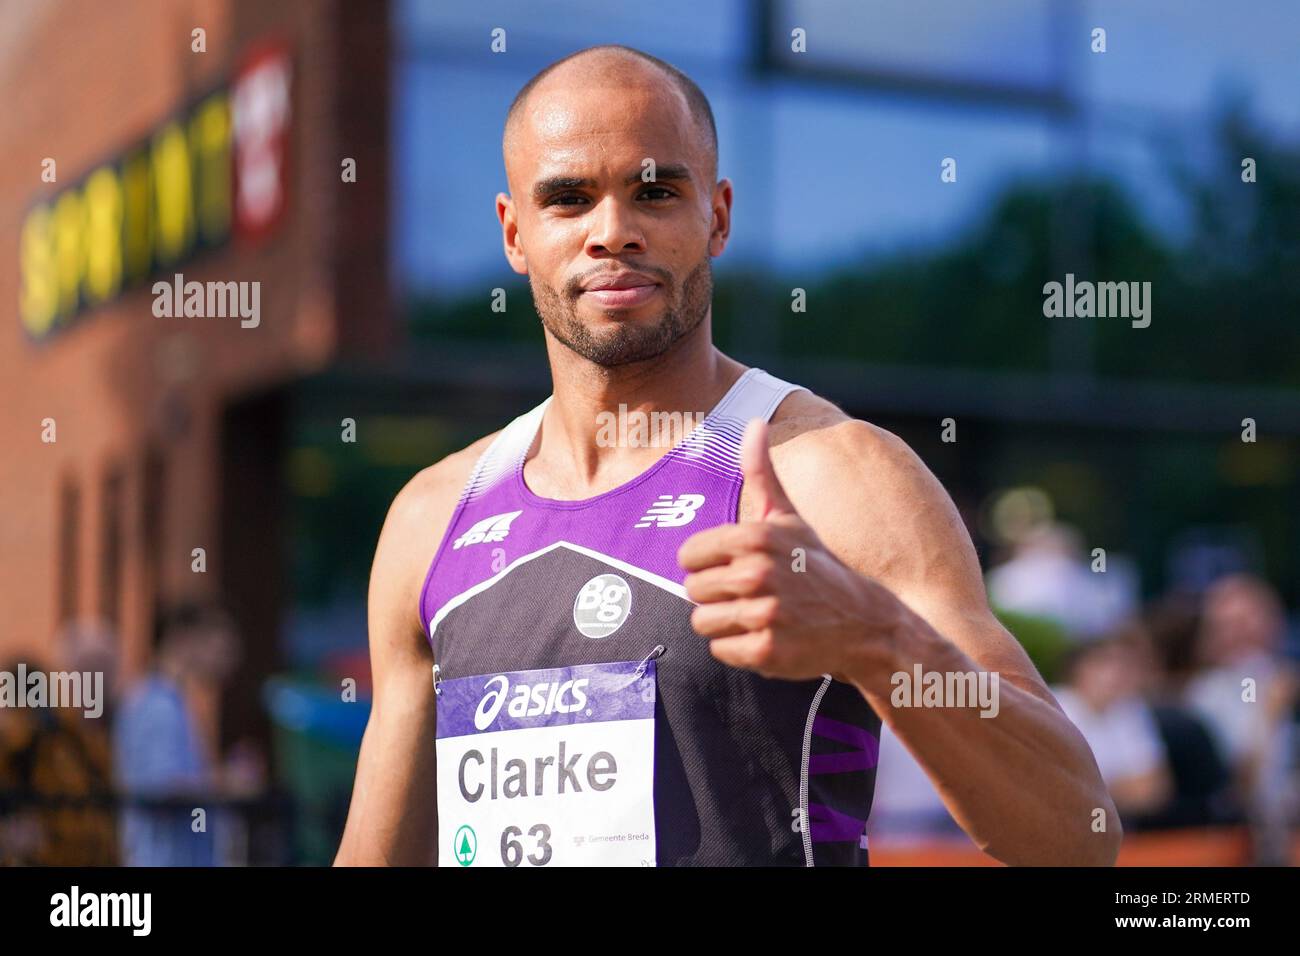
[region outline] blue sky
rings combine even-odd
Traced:
[[[1081,161],[1118,177],[1154,224],[1177,237],[1182,213],[1163,180],[1167,158],[1154,150],[1147,133],[1157,127],[1172,129],[1195,158],[1212,104],[1230,87],[1247,94],[1255,118],[1283,139],[1300,141],[1300,4],[1294,0],[1254,0],[1243,6],[1214,0],[979,0],[788,0],[777,7],[780,34],[800,25],[808,32],[808,56],[827,64],[869,66],[958,79],[1044,87],[1063,71],[1087,108],[1086,150],[1078,128],[1057,128],[1040,114],[753,78],[744,67],[753,31],[747,0],[659,0],[654,4],[553,0],[483,0],[474,4],[406,1],[398,5],[392,178],[397,279],[405,289],[451,296],[509,279],[492,202],[505,183],[498,140],[505,110],[517,90],[538,68],[594,42],[624,42],[669,60],[692,75],[711,99],[720,129],[721,173],[736,185],[734,238],[718,269],[741,263],[814,270],[953,239],[1016,176],[1056,177]],[[958,183],[941,184],[938,163],[947,155],[958,159]],[[1107,29],[1107,53],[1089,52],[1092,27]],[[489,51],[490,31],[506,29],[507,53]]]

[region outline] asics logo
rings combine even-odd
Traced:
[[[498,542],[504,540],[508,533],[512,521],[520,515],[523,511],[514,511],[489,517],[477,522],[454,541],[453,549],[458,550],[464,546],[487,542]]]
[[[660,495],[634,527],[641,528],[652,526],[661,527],[678,527],[690,523],[694,518],[697,511],[705,502],[705,496],[697,494],[683,494],[675,498],[671,495]]]
[[[589,683],[589,678],[539,683],[534,685],[516,684],[512,692],[506,675],[499,675],[492,678],[484,685],[485,693],[475,712],[474,722],[477,729],[483,731],[493,724],[504,707],[509,715],[516,718],[533,717],[578,711],[586,707],[587,701],[585,690]],[[566,695],[572,698],[566,702]]]

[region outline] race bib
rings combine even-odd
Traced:
[[[439,860],[440,866],[654,866],[656,855],[653,803],[655,664],[648,660],[483,675],[438,681],[436,739]]]

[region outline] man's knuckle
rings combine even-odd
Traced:
[[[767,552],[773,547],[774,528],[768,523],[757,523],[750,526],[748,543],[751,550]]]
[[[759,599],[754,609],[758,619],[758,626],[764,628],[770,628],[781,615],[781,599],[774,594],[767,594]]]
[[[771,629],[765,628],[756,633],[752,644],[751,655],[751,660],[754,666],[761,667],[771,666],[774,662],[776,651],[776,644]]]
[[[761,594],[769,588],[772,582],[772,570],[768,562],[761,560],[754,560],[746,563],[742,570],[738,574],[738,586],[746,596],[755,596]]]

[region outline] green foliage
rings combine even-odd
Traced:
[[[1070,644],[1065,630],[1061,625],[1048,618],[995,608],[995,614],[998,619],[1022,646],[1043,678],[1049,685],[1057,683],[1062,679],[1061,664]]]

